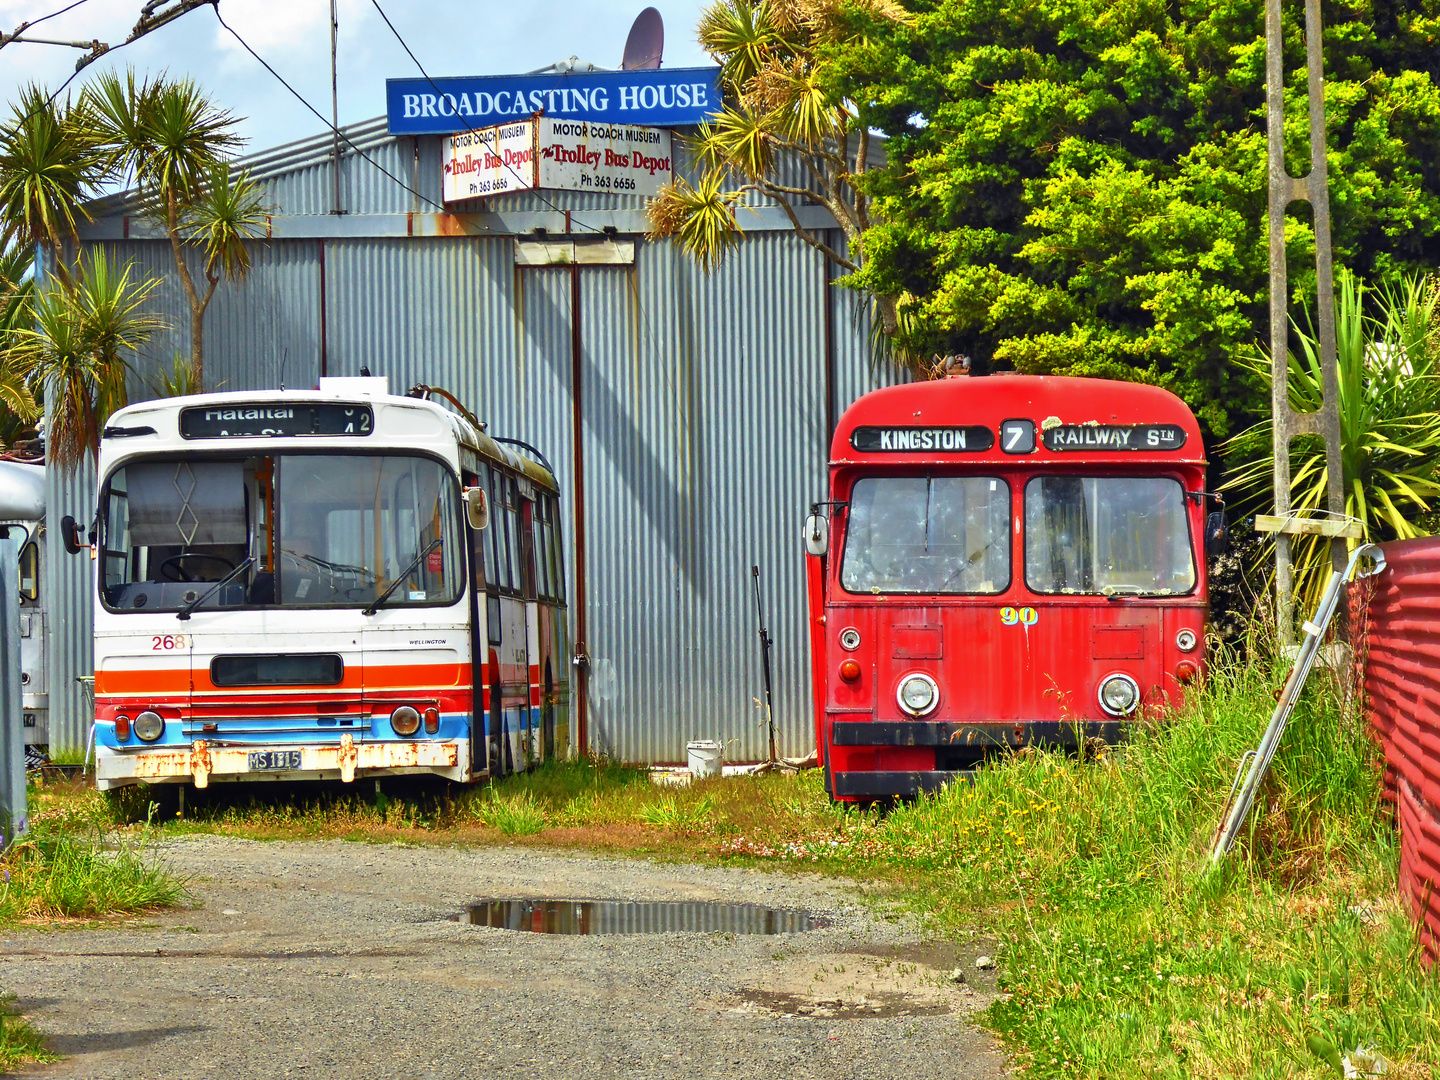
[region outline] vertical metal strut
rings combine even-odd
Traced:
[[[1344,512],[1344,485],[1338,402],[1339,385],[1336,343],[1326,131],[1323,92],[1323,40],[1319,0],[1304,0],[1311,167],[1305,178],[1290,177],[1284,161],[1284,74],[1281,0],[1266,0],[1266,81],[1269,183],[1270,342],[1272,365],[1273,466],[1275,514],[1283,519],[1291,509],[1290,443],[1298,435],[1320,435],[1326,447],[1326,492],[1329,511],[1337,515]],[[1318,329],[1322,375],[1322,403],[1319,412],[1299,413],[1290,406],[1288,391],[1289,317],[1284,214],[1290,202],[1309,201],[1313,210],[1316,251]],[[1283,531],[1276,534],[1276,612],[1282,646],[1294,645],[1291,536]],[[1346,565],[1343,545],[1332,542],[1332,563],[1337,571]]]

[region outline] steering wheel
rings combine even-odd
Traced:
[[[191,582],[197,580],[186,573],[179,564],[185,560],[208,560],[221,565],[226,572],[233,570],[237,564],[222,556],[204,552],[185,552],[165,559],[159,564],[159,571],[162,579],[175,582]]]

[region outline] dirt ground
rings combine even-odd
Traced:
[[[909,920],[889,920],[856,900],[852,886],[824,878],[503,848],[466,850],[328,842],[265,842],[193,836],[164,844],[160,854],[191,881],[194,908],[86,929],[21,929],[0,934],[0,982],[66,1060],[32,1071],[46,1078],[324,1077],[329,1078],[809,1077],[919,1080],[1005,1077],[1004,1059],[992,1039],[965,1018],[994,998],[993,971],[978,971],[973,960],[993,943],[938,942]],[[771,936],[688,933],[624,936],[552,936],[470,925],[452,919],[476,900],[507,897],[719,901],[761,904],[812,913],[828,924],[811,932]]]

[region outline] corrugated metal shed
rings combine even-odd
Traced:
[[[831,285],[821,255],[794,235],[782,212],[755,199],[756,212],[741,212],[744,241],[717,271],[707,275],[671,245],[644,239],[643,199],[560,192],[516,194],[440,216],[439,139],[391,138],[380,119],[345,130],[370,161],[347,149],[340,162],[343,216],[332,215],[334,166],[328,135],[248,158],[273,203],[273,240],[252,244],[253,271],[244,285],[222,285],[206,318],[207,389],[236,390],[313,385],[320,373],[349,374],[366,365],[398,391],[418,382],[446,387],[469,404],[495,434],[525,439],[547,454],[567,495],[574,491],[570,270],[515,265],[515,241],[540,225],[555,239],[567,223],[578,240],[610,224],[637,247],[634,265],[581,268],[582,407],[586,463],[592,748],[626,761],[682,761],[690,738],[722,738],[730,760],[759,760],[766,752],[757,701],[763,693],[749,567],[759,565],[773,637],[781,753],[797,756],[812,749],[801,525],[809,503],[823,497],[829,425],[856,396],[874,387],[865,314],[854,296]],[[62,745],[82,745],[89,722],[88,699],[73,678],[90,673],[89,560],[52,558],[52,594],[74,618],[57,620],[53,730]],[[140,366],[150,372],[187,347],[188,314],[165,242],[121,198],[108,201],[85,237],[164,281],[153,302],[177,329],[152,345]],[[88,471],[72,481],[51,480],[51,513],[89,517],[95,481]],[[824,209],[811,206],[807,220],[824,227]],[[566,499],[565,529],[573,537],[573,504]],[[133,397],[154,393],[136,379]],[[565,570],[573,596],[574,558]]]

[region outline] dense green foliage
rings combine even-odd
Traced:
[[[916,17],[860,49],[835,48],[831,76],[859,103],[864,120],[888,134],[892,168],[869,176],[876,221],[865,236],[865,264],[854,283],[899,299],[910,351],[969,354],[976,366],[1137,379],[1170,387],[1187,400],[1212,436],[1229,437],[1263,410],[1262,388],[1247,370],[1230,362],[1266,325],[1267,287],[1263,8],[1257,0],[1163,3],[1145,0],[913,0]],[[1440,4],[1433,0],[1377,0],[1370,4],[1325,4],[1326,101],[1336,261],[1367,277],[1383,270],[1433,265],[1440,252]],[[1304,174],[1308,160],[1304,99],[1294,91],[1287,94],[1287,152],[1292,173]],[[1293,216],[1287,234],[1297,295],[1308,288],[1314,235],[1305,220]],[[1302,5],[1285,5],[1287,81],[1303,87]]]

